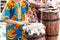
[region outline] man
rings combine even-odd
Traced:
[[[25,40],[23,39],[23,35],[22,28],[23,24],[28,24],[30,22],[25,22],[24,19],[25,21],[26,8],[28,5],[28,3],[24,0],[9,0],[6,5],[2,13],[3,13],[2,16],[2,21],[7,23],[6,32],[6,40]]]

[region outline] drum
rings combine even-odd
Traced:
[[[58,15],[58,10],[45,10],[44,12],[43,10],[43,14],[42,18],[43,22],[42,22],[46,27],[46,40],[58,40],[58,36],[59,28],[58,18],[59,20]]]

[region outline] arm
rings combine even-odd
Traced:
[[[9,9],[8,5],[4,8],[2,18],[1,16],[2,21],[10,24],[19,24],[17,25],[27,24],[29,22],[20,22],[9,19],[11,14],[10,13],[10,7]],[[18,6],[17,7],[18,9]]]
[[[22,22],[14,21],[6,18],[2,21],[10,24],[16,24],[20,25],[25,24],[29,24],[29,22],[23,21]]]

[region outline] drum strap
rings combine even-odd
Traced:
[[[54,37],[60,35],[58,34],[52,34],[48,35],[45,36],[49,37],[51,37],[49,36]]]
[[[50,22],[59,20],[59,18],[52,20],[42,20],[44,21],[48,21],[46,22],[50,21]]]

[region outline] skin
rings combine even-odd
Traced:
[[[11,24],[16,24],[20,25],[25,24],[29,24],[29,22],[21,21],[23,22],[14,21],[10,19],[4,19],[3,23],[4,22]]]

